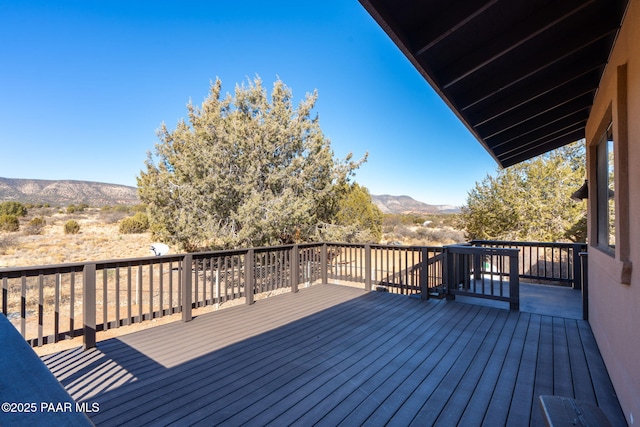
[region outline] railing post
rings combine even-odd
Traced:
[[[455,265],[454,260],[455,254],[451,252],[449,247],[443,247],[443,282],[445,289],[446,300],[455,300],[455,295],[450,293],[449,294],[449,290],[454,287],[455,277],[455,271],[454,273]]]
[[[192,320],[192,287],[193,265],[193,259],[191,254],[186,254],[183,259],[182,278],[182,321],[187,322]]]
[[[84,350],[96,347],[96,264],[85,264],[83,271],[83,346]],[[105,311],[108,308],[104,307]]]
[[[519,275],[518,264],[519,266],[518,257],[519,250],[515,255],[511,254],[509,256],[509,277],[510,299],[510,309],[515,311],[519,311]]]
[[[254,300],[254,284],[255,280],[254,261],[254,249],[249,249],[245,255],[245,260],[244,264],[245,272],[245,284],[244,282],[246,304],[249,305],[253,304]]]
[[[573,270],[573,289],[582,289],[581,264],[581,259],[580,255],[583,249],[584,244],[572,244]]]
[[[322,284],[327,284],[328,282],[328,253],[327,244],[323,243],[321,247],[321,278]]]
[[[292,246],[290,258],[291,268],[290,270],[291,274],[291,293],[298,293],[298,288],[300,272],[300,265],[299,246],[296,244]]]
[[[372,287],[372,281],[371,268],[372,264],[371,253],[371,244],[364,244],[365,258],[365,267],[364,265],[365,271],[365,291],[371,291]]]
[[[421,300],[429,300],[428,277],[428,271],[429,263],[428,248],[423,247],[421,250],[421,256],[422,260],[421,263],[419,283],[421,291]]]
[[[580,272],[582,283],[582,303],[583,319],[588,321],[589,317],[588,287],[588,252],[584,251],[579,253],[581,270]]]

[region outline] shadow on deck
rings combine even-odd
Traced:
[[[317,285],[293,294],[285,294],[257,302],[252,306],[239,306],[199,316],[189,323],[176,322],[98,343],[97,348],[86,352],[77,349],[43,357],[45,363],[77,402],[99,403],[99,412],[88,414],[95,425],[267,425],[363,425],[434,425],[543,425],[537,399],[540,394],[555,394],[599,404],[613,425],[624,425],[625,421],[587,321],[439,300],[422,301],[404,296],[333,285]]]

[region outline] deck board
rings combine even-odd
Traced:
[[[88,415],[97,426],[124,425],[317,425],[506,425],[540,425],[537,395],[561,392],[600,405],[614,425],[623,417],[587,321],[505,310],[500,308],[440,300],[427,301],[381,292],[369,292],[346,286],[316,285],[294,294],[287,294],[199,316],[192,321],[171,323],[98,343],[97,348],[86,352],[77,349],[42,357],[45,363],[76,401],[99,402],[100,412]]]

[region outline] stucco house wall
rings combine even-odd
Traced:
[[[588,204],[589,214],[589,321],[629,425],[640,424],[640,0],[631,0],[620,32],[596,96],[586,129],[589,194]],[[597,243],[596,177],[595,154],[596,145],[608,123],[612,123],[613,129],[615,164],[614,168],[616,213],[615,219],[616,239],[615,256],[598,248]]]

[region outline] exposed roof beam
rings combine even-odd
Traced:
[[[496,152],[501,152],[501,147],[517,145],[518,141],[535,138],[538,132],[546,132],[546,128],[562,127],[562,123],[571,123],[586,120],[590,107],[589,105],[575,108],[569,104],[569,106],[554,112],[552,118],[548,115],[541,116],[521,126],[515,127],[493,138],[490,142],[490,148]],[[502,148],[503,152],[509,148]]]
[[[519,123],[557,107],[559,101],[565,100],[569,101],[577,98],[585,94],[592,93],[599,82],[599,75],[594,73],[587,73],[565,84],[556,87],[552,90],[544,92],[522,103],[517,107],[507,109],[492,117],[473,124],[473,126],[479,129],[482,133],[493,127],[504,127],[512,123]],[[499,123],[495,126],[491,124],[496,122]]]
[[[584,138],[584,129],[571,132],[548,141],[544,144],[517,153],[507,158],[500,158],[500,162],[504,167],[508,167],[560,147]]]
[[[572,98],[559,100],[556,102],[550,102],[535,111],[527,110],[513,114],[506,120],[502,120],[498,122],[485,125],[477,128],[484,139],[488,140],[516,126],[529,122],[534,119],[554,111],[563,106],[576,105],[574,109],[581,109],[582,106],[591,104],[595,93],[595,88],[585,88],[580,92],[575,94]]]
[[[529,130],[519,135],[493,147],[495,154],[502,157],[513,151],[517,151],[522,147],[543,141],[550,136],[562,131],[569,129],[579,129],[584,128],[588,117],[584,110],[572,113],[561,119],[555,120],[547,125],[538,127],[538,128]]]
[[[518,86],[513,85],[508,89],[495,90],[480,100],[476,100],[460,108],[460,110],[469,116],[476,125],[482,124],[486,120],[506,112],[576,79],[588,73],[599,71],[606,65],[606,61],[594,55],[583,54],[579,56],[567,58],[567,61],[558,62],[536,74],[526,81],[522,81]]]
[[[465,98],[470,99],[475,99],[475,103],[483,101],[494,95],[528,79],[534,76],[550,67],[591,46],[597,43],[616,32],[618,28],[612,28],[611,25],[601,24],[601,28],[595,29],[581,37],[579,36],[568,42],[563,46],[550,53],[546,52],[538,57],[530,59],[528,63],[519,65],[517,70],[513,70],[505,71],[500,79],[488,75],[483,82],[475,82],[474,87],[478,89],[473,93],[465,92]],[[465,107],[471,104],[468,102],[464,102]]]
[[[467,0],[463,0],[449,6],[438,18],[430,19],[424,26],[429,29],[427,34],[421,37],[422,42],[418,43],[414,54],[420,56],[437,44],[483,13],[499,1],[495,0],[486,1],[479,7],[471,1]]]
[[[446,89],[455,84],[526,43],[592,4],[596,0],[582,1],[575,0],[571,1],[566,0],[556,3],[559,10],[551,14],[545,9],[534,16],[528,17],[526,21],[517,23],[511,28],[495,40],[481,50],[475,50],[470,57],[461,58],[444,73],[449,76],[457,76],[442,85]],[[549,20],[550,16],[558,16],[557,18]]]
[[[504,161],[508,160],[525,152],[535,150],[546,145],[551,141],[555,141],[563,138],[569,135],[573,135],[577,132],[581,132],[584,131],[584,123],[579,124],[556,130],[533,141],[529,141],[523,144],[519,144],[511,150],[497,156]]]
[[[499,164],[506,167],[584,137],[586,122],[599,84],[629,2],[624,0],[452,0],[445,2],[439,0],[359,0],[442,99]]]

